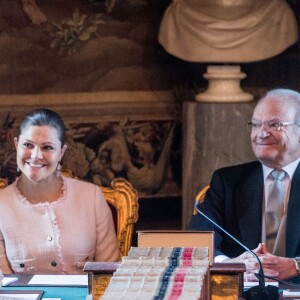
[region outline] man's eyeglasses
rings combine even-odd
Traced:
[[[266,121],[262,123],[256,122],[249,122],[247,123],[248,127],[252,132],[254,131],[258,131],[264,125],[268,130],[273,131],[280,131],[283,126],[292,125],[297,125],[296,123],[288,122],[269,121],[268,121]]]

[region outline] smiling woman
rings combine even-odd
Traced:
[[[18,167],[24,176],[21,176],[17,186],[28,198],[31,203],[36,198],[40,202],[56,200],[61,193],[61,184],[60,180],[55,180],[56,176],[55,172],[60,163],[61,160],[67,147],[64,143],[64,139],[63,124],[60,118],[56,114],[49,111],[46,113],[41,111],[38,115],[31,116],[26,118],[21,125],[19,137],[14,139],[17,152],[17,161]],[[43,189],[39,189],[40,184],[44,184],[46,180],[48,184],[43,187]],[[36,188],[32,189],[32,184],[34,184]],[[31,185],[27,182],[31,181]],[[48,199],[44,199],[45,195]]]
[[[21,124],[18,136],[14,139],[17,152],[17,164],[21,174],[12,184],[0,191],[0,267],[5,274],[14,273],[82,273],[85,261],[116,261],[120,258],[111,212],[98,186],[63,176],[60,172],[60,162],[65,152],[67,147],[64,143],[64,136],[65,126],[60,116],[53,111],[46,109],[35,109],[26,116]]]

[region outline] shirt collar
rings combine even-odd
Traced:
[[[298,159],[291,163],[287,165],[282,168],[289,176],[290,180],[292,179],[296,169],[299,163],[300,159],[299,157]],[[270,168],[264,165],[262,165],[263,170],[264,182],[265,182],[268,176],[273,169],[274,168]]]

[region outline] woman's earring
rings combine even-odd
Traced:
[[[56,169],[57,171],[61,171],[62,167],[61,162],[58,162],[57,168]]]
[[[17,169],[17,173],[20,173],[20,170],[18,166]]]

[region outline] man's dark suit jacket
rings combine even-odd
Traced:
[[[204,203],[198,206],[200,210],[210,217],[246,246],[251,249],[255,249],[261,241],[262,227],[263,187],[263,173],[261,163],[256,161],[240,165],[219,169],[214,172]],[[292,180],[287,215],[286,238],[286,257],[291,257],[300,256],[300,163],[296,170]],[[208,221],[198,214],[192,217],[189,227],[190,230],[215,230],[215,256],[222,254],[232,257],[235,257],[246,251],[229,237],[225,235],[216,229]]]

